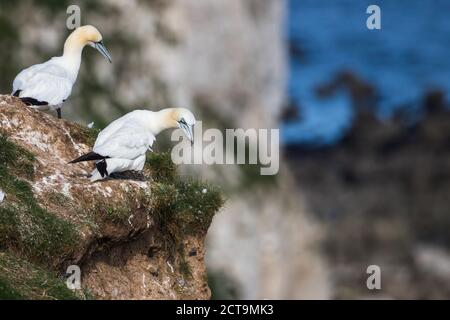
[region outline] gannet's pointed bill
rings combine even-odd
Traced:
[[[179,122],[179,125],[182,130],[183,130],[187,137],[191,142],[192,145],[194,143],[193,130],[193,125],[191,125],[187,124],[183,117]]]
[[[98,42],[94,43],[94,48],[100,52],[103,56],[104,57],[111,63],[112,63],[112,59],[110,54],[106,48],[102,40]]]
[[[175,120],[179,128],[183,130],[187,137],[191,142],[192,145],[194,142],[193,128],[196,122],[195,118],[191,111],[187,109],[183,108],[175,108],[173,109],[169,109],[172,113],[172,119]]]

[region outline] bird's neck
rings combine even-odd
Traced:
[[[72,33],[67,39],[64,45],[64,49],[62,57],[67,68],[75,77],[77,76],[81,63],[82,52],[85,45],[85,43],[76,33]]]
[[[87,43],[88,42],[86,38],[81,31],[77,29],[77,30],[73,31],[67,38],[64,45],[64,55],[69,55],[74,54],[81,55],[81,53],[84,47]]]
[[[176,121],[173,120],[172,113],[172,109],[168,108],[170,109],[166,109],[156,112],[152,112],[149,116],[148,120],[146,122],[147,128],[151,131],[153,135],[157,135],[163,131],[167,129],[176,128],[178,127]]]

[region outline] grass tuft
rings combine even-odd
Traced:
[[[57,257],[63,257],[75,247],[77,234],[75,227],[67,221],[61,219],[39,206],[36,200],[31,185],[24,179],[32,179],[34,172],[34,158],[32,154],[11,142],[0,134],[0,187],[6,194],[6,199],[0,206],[0,246],[21,252],[27,256],[43,263],[47,263]]]
[[[190,180],[186,181],[178,180],[173,181],[153,181],[151,186],[153,214],[161,226],[171,228],[178,233],[184,235],[192,235],[200,233],[205,233],[209,227],[216,212],[220,209],[224,202],[221,192],[215,187],[200,181]]]
[[[172,162],[171,158],[170,153],[158,153],[150,152],[147,156],[146,163],[151,169],[152,178],[159,181],[162,180],[167,180],[174,181],[176,174],[176,165]]]
[[[5,136],[0,133],[0,170],[4,169],[9,166],[11,172],[27,179],[32,179],[34,174],[34,158],[33,154],[9,141]],[[0,171],[0,180],[7,173]]]
[[[100,129],[92,128],[85,127],[75,123],[72,123],[68,126],[70,134],[72,138],[76,143],[80,143],[85,144],[89,146],[93,146],[95,142],[100,131]]]
[[[42,268],[19,258],[13,255],[2,252],[0,252],[0,299],[6,299],[10,300],[17,299],[45,299],[50,300],[63,299],[68,300],[81,299],[76,294],[67,288],[64,279],[60,278],[54,273],[46,271]]]
[[[186,236],[193,235],[205,235],[209,227],[216,212],[221,208],[224,203],[223,195],[217,188],[199,181],[186,181],[177,180],[173,181],[153,181],[151,186],[152,194],[152,199],[151,214],[154,218],[157,226],[164,238],[165,251],[167,251],[176,264],[179,271],[185,278],[190,278],[192,273],[186,258],[184,247],[184,240]]]
[[[185,277],[189,278],[191,274],[189,265],[185,259],[184,245],[183,241],[185,237],[191,235],[206,234],[214,216],[224,204],[224,199],[221,191],[216,187],[204,182],[195,180],[182,180],[176,173],[176,168],[171,159],[169,153],[152,153],[147,162],[152,174],[151,189],[151,216],[153,217],[158,228],[165,237],[165,248],[172,257],[178,257],[177,261],[178,269]]]

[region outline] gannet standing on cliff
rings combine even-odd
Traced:
[[[78,74],[81,62],[83,48],[87,45],[95,48],[107,59],[111,62],[111,57],[104,45],[102,41],[102,36],[98,30],[93,26],[87,25],[78,28],[71,33],[65,42],[63,55],[59,57],[54,57],[45,63],[34,65],[20,72],[16,77],[13,83],[13,95],[20,98],[27,105],[40,110],[57,110],[58,118],[61,118],[61,108],[63,103],[70,95]]]
[[[190,141],[193,142],[193,127],[195,124],[195,117],[188,109],[180,108],[168,108],[158,112],[154,112],[146,110],[135,110],[114,121],[99,133],[92,152],[84,155],[70,162],[75,163],[85,161],[96,161],[95,165],[96,169],[92,172],[91,182],[103,179],[116,172],[133,171],[139,171],[143,170],[146,158],[146,152],[150,150],[156,136],[165,129],[176,128],[181,128],[185,133]]]

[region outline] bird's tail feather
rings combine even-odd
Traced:
[[[69,164],[70,164],[87,161],[102,160],[103,160],[106,158],[107,158],[92,151],[88,153],[84,155],[83,155],[76,159],[69,162]]]
[[[109,175],[107,169],[107,164],[106,159],[103,159],[103,160],[96,163],[95,165],[98,171],[101,175],[103,177],[107,176]]]
[[[90,180],[91,182],[95,182],[96,181],[105,179],[105,177],[102,177],[102,176],[97,169],[94,169],[92,172]]]
[[[48,102],[44,101],[40,101],[36,99],[29,97],[19,97],[19,98],[22,102],[28,106],[47,106],[48,104]]]
[[[91,182],[93,182],[107,178],[109,175],[107,168],[107,161],[106,159],[102,159],[104,160],[98,162],[95,164],[96,168],[94,170],[91,175]]]

